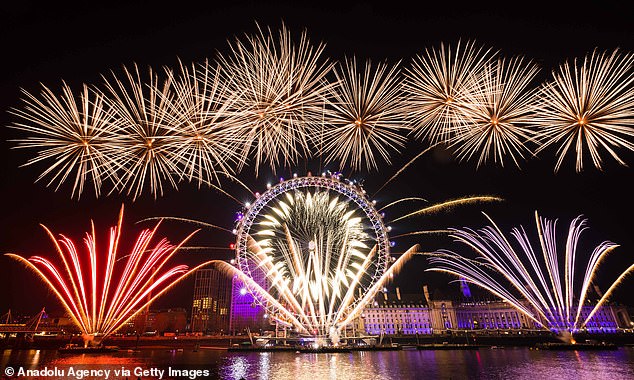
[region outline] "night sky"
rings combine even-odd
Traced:
[[[126,204],[122,246],[128,246],[143,227],[152,227],[153,223],[134,223],[146,217],[171,216],[195,219],[232,228],[235,213],[241,206],[215,191],[184,182],[155,200],[148,192],[135,202],[123,195],[115,194],[96,199],[89,189],[79,200],[70,198],[71,186],[62,186],[57,192],[44,181],[33,183],[45,165],[21,167],[35,152],[16,148],[10,140],[22,136],[21,132],[6,127],[15,119],[7,110],[21,106],[20,87],[37,94],[41,83],[58,91],[63,79],[75,89],[83,83],[100,83],[100,75],[136,63],[141,67],[176,67],[179,59],[186,63],[199,62],[227,49],[227,39],[258,31],[256,24],[278,28],[283,21],[295,34],[305,28],[312,42],[326,42],[324,56],[336,61],[351,55],[405,65],[425,48],[470,39],[509,56],[522,54],[541,65],[541,78],[548,78],[551,69],[568,59],[583,56],[594,49],[634,51],[633,7],[596,1],[553,9],[551,3],[524,2],[513,8],[492,2],[474,2],[467,6],[445,1],[421,8],[418,2],[387,1],[379,4],[360,2],[314,2],[309,5],[298,5],[294,2],[234,1],[224,5],[180,0],[167,6],[147,1],[60,6],[56,1],[41,5],[27,1],[0,4],[0,36],[3,68],[0,74],[0,186],[1,200],[0,252],[55,257],[53,247],[40,223],[79,242],[93,220],[104,244],[108,227],[115,224],[121,204]],[[487,223],[482,211],[491,216],[505,232],[521,224],[536,238],[533,213],[559,220],[559,236],[562,244],[570,221],[580,213],[587,217],[589,229],[581,236],[580,254],[585,254],[605,239],[621,244],[608,259],[601,272],[606,283],[634,261],[632,180],[634,171],[608,159],[603,173],[588,165],[582,173],[575,173],[573,158],[569,156],[559,173],[552,172],[556,161],[553,149],[523,163],[521,169],[491,165],[477,169],[474,162],[456,162],[449,151],[439,148],[422,157],[395,181],[375,195],[379,206],[403,197],[422,197],[433,203],[469,195],[495,195],[504,198],[504,202],[467,206],[393,225],[392,235],[416,229],[441,229],[451,227],[481,227]],[[35,275],[7,257],[0,256],[0,315],[10,308],[16,313],[29,313],[45,307],[52,312],[61,308]],[[395,283],[405,293],[420,292],[424,283],[454,295],[458,290],[456,283],[446,287],[450,277],[426,272],[426,259],[417,258],[407,264]],[[394,157],[393,166],[382,165],[378,172],[343,172],[346,177],[361,180],[370,195],[427,145],[411,140],[401,155]],[[301,162],[295,167],[280,168],[275,174],[265,170],[257,177],[249,167],[238,176],[255,191],[264,191],[266,183],[293,174],[318,173],[325,169],[314,162]],[[186,280],[158,301],[155,307],[191,307],[192,279]],[[415,243],[421,243],[422,249],[459,248],[450,239],[436,236],[397,241],[396,253]],[[198,232],[191,245],[228,247],[234,236],[209,229]],[[195,264],[214,257],[228,259],[232,253],[228,249],[181,253],[173,262]],[[195,227],[166,221],[158,231],[175,243],[186,236]],[[634,306],[634,278],[627,278],[612,299]],[[227,185],[226,189],[244,202],[253,199],[245,190]],[[619,150],[622,159],[634,166],[634,153]],[[387,220],[409,210],[388,210]]]

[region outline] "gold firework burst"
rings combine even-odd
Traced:
[[[27,161],[25,165],[32,165],[40,162],[53,161],[54,163],[43,171],[36,181],[50,176],[47,186],[57,183],[56,190],[70,178],[74,177],[73,182],[72,196],[82,194],[86,181],[91,179],[96,196],[100,195],[103,179],[118,182],[116,174],[117,165],[109,159],[114,148],[112,141],[116,128],[113,122],[113,110],[105,104],[103,95],[86,85],[77,96],[67,84],[63,83],[61,96],[57,96],[48,87],[44,86],[39,97],[23,90],[25,106],[21,109],[12,109],[10,112],[19,117],[20,121],[14,122],[11,126],[32,135],[25,138],[15,140],[20,148],[31,148],[37,150],[37,155]]]
[[[491,159],[504,167],[504,158],[511,159],[515,165],[519,167],[519,160],[524,159],[526,154],[531,154],[526,144],[534,134],[532,126],[536,104],[535,99],[535,88],[530,86],[539,70],[535,64],[521,57],[517,57],[509,59],[499,58],[484,67],[480,91],[475,91],[466,95],[466,105],[462,110],[468,122],[463,130],[450,140],[450,145],[456,148],[457,157],[461,160],[469,160],[478,155],[477,167]]]
[[[411,108],[409,115],[413,128],[412,132],[417,139],[425,139],[435,143],[447,140],[468,123],[463,112],[468,96],[479,89],[484,69],[494,54],[491,50],[476,46],[475,41],[469,41],[463,44],[460,40],[455,46],[441,44],[439,48],[426,49],[424,54],[417,55],[405,74],[405,89]]]
[[[630,53],[623,53],[617,49],[609,53],[595,50],[580,60],[565,63],[552,73],[554,79],[542,87],[538,122],[539,128],[538,138],[541,144],[537,151],[542,151],[553,144],[558,146],[555,171],[559,170],[568,152],[574,147],[576,158],[576,172],[583,170],[583,155],[589,153],[593,164],[598,169],[602,169],[603,160],[600,152],[604,150],[620,164],[627,165],[617,154],[617,149],[625,149],[634,150],[634,77],[634,55]]]
[[[237,118],[233,117],[226,110],[232,106],[232,98],[227,92],[227,88],[221,80],[218,67],[207,63],[197,65],[193,64],[189,67],[181,63],[178,75],[171,70],[166,70],[176,96],[167,98],[164,118],[167,128],[175,135],[164,142],[170,158],[179,168],[179,176],[190,181],[197,181],[199,187],[203,184],[211,185],[220,182],[218,175],[227,177],[233,174],[233,169],[240,160],[244,160],[233,147],[235,140],[228,132]]]
[[[403,121],[406,109],[399,78],[398,64],[390,67],[386,64],[378,64],[373,68],[371,62],[367,61],[363,70],[359,72],[354,58],[344,62],[334,70],[337,84],[332,91],[332,102],[327,113],[323,140],[326,162],[339,161],[341,169],[349,162],[353,170],[358,170],[364,167],[371,169],[377,169],[376,155],[380,156],[385,162],[390,163],[390,152],[397,152],[403,147],[405,138],[400,132],[405,129]]]
[[[136,63],[132,71],[123,66],[123,79],[119,78],[113,72],[112,79],[103,78],[105,85],[111,96],[106,98],[116,112],[117,136],[113,139],[119,150],[119,154],[112,157],[123,170],[119,185],[121,191],[126,190],[128,195],[132,194],[135,200],[148,186],[151,193],[156,197],[163,194],[163,182],[167,181],[176,189],[176,183],[174,175],[178,170],[166,147],[174,137],[173,131],[167,127],[166,113],[165,108],[173,95],[169,75],[165,80],[161,81],[155,72],[149,67],[147,81],[142,78]]]
[[[325,45],[321,44],[313,46],[307,37],[306,31],[302,33],[297,44],[293,40],[290,32],[283,24],[277,36],[269,29],[265,31],[258,27],[258,34],[248,35],[243,39],[236,39],[230,46],[230,53],[218,55],[223,80],[228,83],[228,92],[234,96],[233,103],[229,111],[242,118],[240,126],[230,130],[237,140],[240,156],[251,156],[257,174],[261,164],[268,163],[274,172],[281,162],[284,165],[295,163],[300,156],[310,154],[309,143],[313,132],[319,129],[323,120],[324,103],[330,84],[325,83],[325,77],[334,65],[326,61],[322,62],[321,55]]]

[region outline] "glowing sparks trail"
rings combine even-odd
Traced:
[[[503,201],[503,199],[499,197],[491,196],[475,196],[471,197],[467,197],[446,201],[426,207],[420,209],[410,213],[397,218],[391,222],[397,222],[401,220],[415,216],[419,216],[434,213],[439,211],[452,209],[454,207],[461,205],[473,203],[490,202]]]
[[[33,256],[27,259],[12,253],[6,254],[21,262],[34,271],[55,294],[73,321],[81,329],[86,344],[96,338],[101,340],[114,332],[188,275],[211,262],[206,262],[190,269],[187,265],[178,265],[171,268],[165,268],[168,262],[195,232],[186,237],[181,243],[175,246],[163,238],[152,247],[151,244],[160,222],[152,229],[143,230],[126,258],[124,264],[118,264],[119,242],[122,228],[123,210],[122,206],[117,226],[110,229],[108,250],[104,252],[98,249],[94,225],[91,232],[86,234],[84,241],[87,251],[85,256],[81,255],[73,241],[63,235],[57,240],[50,230],[44,227],[54,244],[63,264],[61,268],[47,258],[39,256]]]
[[[439,145],[444,142],[437,142],[418,153],[417,155],[404,165],[393,175],[386,181],[384,183],[381,187],[374,192],[373,196],[377,195],[380,191],[401,174],[411,165],[419,158]]]
[[[153,220],[171,220],[183,222],[191,224],[197,225],[204,228],[215,229],[227,232],[231,232],[232,231],[226,228],[209,223],[204,222],[190,219],[177,217],[162,216],[160,217],[150,217],[143,219],[139,220],[137,223]]]
[[[582,231],[586,229],[586,220],[578,216],[570,224],[564,252],[559,251],[556,242],[556,221],[541,218],[535,212],[535,218],[540,247],[534,249],[523,227],[513,229],[511,235],[519,246],[519,252],[504,235],[496,224],[487,216],[491,224],[477,231],[469,229],[454,229],[451,236],[475,250],[479,257],[474,260],[451,251],[441,250],[429,258],[433,267],[427,270],[448,273],[464,279],[485,289],[508,302],[538,324],[570,338],[571,334],[584,327],[625,276],[634,271],[634,264],[625,270],[610,286],[608,290],[588,313],[583,310],[591,284],[595,279],[599,265],[617,245],[608,241],[599,244],[587,258],[585,272],[578,272],[578,262],[580,258],[577,252],[577,244]]]
[[[589,153],[595,168],[602,169],[601,150],[605,150],[620,164],[625,165],[624,161],[617,155],[616,148],[634,149],[634,54],[625,53],[615,50],[611,53],[594,51],[591,55],[587,55],[582,62],[567,63],[560,66],[558,70],[553,71],[553,81],[543,86],[538,121],[540,128],[538,138],[541,144],[537,151],[541,151],[554,144],[558,145],[558,159],[554,171],[559,170],[567,153],[574,146],[576,154],[576,172],[583,170],[583,155]]]
[[[378,211],[381,211],[403,202],[412,201],[422,201],[427,202],[427,200],[423,198],[417,197],[406,197],[408,198],[404,198],[398,199],[378,209]]]
[[[377,169],[375,152],[387,163],[390,164],[390,153],[399,151],[404,146],[405,138],[399,131],[406,129],[402,118],[406,111],[406,106],[398,77],[399,73],[397,64],[390,68],[385,64],[380,64],[373,68],[370,62],[366,62],[364,71],[358,72],[356,59],[351,59],[337,67],[335,74],[338,85],[332,90],[332,104],[326,112],[325,130],[323,134],[324,153],[326,157],[326,162],[339,162],[340,169],[344,168],[348,162],[354,171],[362,168]]]

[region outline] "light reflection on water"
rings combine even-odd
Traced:
[[[364,351],[348,353],[320,354],[302,354],[289,352],[239,353],[202,349],[194,353],[191,349],[180,351],[162,349],[146,349],[135,352],[122,351],[114,354],[60,356],[55,350],[5,350],[0,359],[0,372],[7,366],[21,366],[32,369],[78,366],[85,368],[104,368],[113,369],[141,367],[145,369],[160,368],[208,369],[212,375],[206,379],[220,378],[225,379],[267,380],[286,379],[296,380],[347,379],[373,380],[394,379],[520,379],[534,380],[544,378],[555,379],[634,379],[634,348],[629,347],[611,351],[539,351],[526,348],[487,349],[459,351]],[[141,378],[148,379],[157,377],[148,376]]]

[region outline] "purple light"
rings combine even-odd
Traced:
[[[247,327],[255,328],[263,325],[263,321],[268,321],[262,317],[266,312],[264,309],[248,290],[245,284],[236,277],[233,282],[232,289],[231,317],[230,328],[235,331],[239,331]],[[261,286],[266,286],[265,278],[259,270],[254,273],[254,280]]]
[[[471,294],[470,289],[466,280],[467,279],[461,278],[460,279],[460,288],[465,298],[471,298]]]

